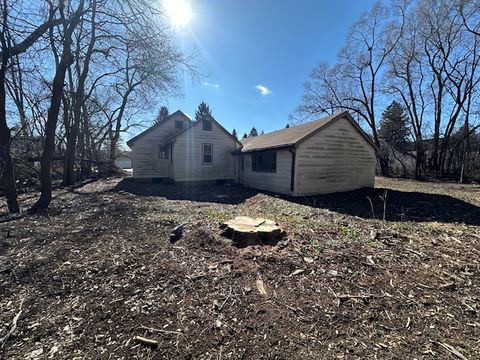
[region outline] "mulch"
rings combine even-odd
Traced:
[[[431,217],[428,222],[413,219],[382,221],[355,211],[338,211],[321,206],[329,199],[320,199],[314,206],[310,200],[293,202],[288,199],[232,185],[190,188],[161,184],[138,185],[128,180],[113,178],[86,184],[82,187],[56,190],[51,211],[43,216],[26,215],[0,224],[0,358],[11,359],[59,358],[64,359],[328,359],[376,359],[420,358],[469,359],[480,358],[480,231],[478,226]],[[251,246],[239,248],[221,234],[220,223],[239,215],[267,217],[278,222],[287,235],[274,246]],[[170,230],[185,222],[183,236],[173,244],[169,240]],[[407,185],[390,181],[383,185],[398,193]],[[24,209],[34,200],[34,196],[25,195],[21,202]],[[153,346],[138,341],[138,336],[155,341]],[[467,193],[478,189],[467,186],[456,191]],[[421,184],[415,184],[415,191],[421,191]],[[467,203],[475,208],[479,203]]]

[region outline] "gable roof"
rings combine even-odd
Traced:
[[[230,137],[237,143],[241,145],[240,141],[237,139],[229,132],[217,121],[210,115],[206,115],[199,120],[197,121],[192,121],[189,125],[175,133],[169,138],[165,141],[165,145],[166,144],[173,142],[176,137],[198,125],[198,124],[203,122],[203,120],[210,120],[216,123],[222,131]]]
[[[159,122],[137,135],[131,139],[127,141],[127,144],[130,148],[133,144],[133,143],[145,135],[149,133],[159,126],[173,117],[177,115],[181,116],[189,122],[189,125],[186,126],[188,127],[192,122],[190,118],[184,113],[180,110],[178,110],[173,113],[167,116]]]
[[[243,146],[241,153],[294,146],[303,141],[340,119],[344,118],[348,120],[354,127],[377,152],[378,148],[372,140],[360,127],[348,112],[337,113],[308,123],[275,131],[262,135],[247,138],[240,140]]]

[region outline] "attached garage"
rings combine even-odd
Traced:
[[[375,172],[377,147],[366,133],[361,129],[348,112],[344,112],[305,124],[280,130],[259,136],[242,139],[242,149],[237,152],[240,157],[239,182],[247,186],[295,196],[303,196],[347,191],[365,187],[373,187]]]

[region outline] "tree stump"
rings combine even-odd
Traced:
[[[275,245],[280,240],[284,233],[277,223],[271,220],[260,218],[252,218],[245,216],[240,216],[225,222],[220,226],[224,230],[223,235],[233,240],[234,244],[239,247],[243,247],[251,245],[264,245],[262,244]]]

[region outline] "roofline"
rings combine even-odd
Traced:
[[[173,113],[167,116],[159,122],[153,125],[139,134],[134,137],[126,142],[129,147],[131,148],[131,147],[137,140],[145,135],[150,132],[158,126],[166,121],[167,121],[175,115],[181,115],[191,123],[192,121],[187,115],[180,110],[178,110]]]
[[[340,119],[345,118],[349,121],[365,140],[373,147],[376,152],[378,152],[381,150],[379,148],[370,137],[369,135],[364,132],[358,124],[353,118],[348,111],[343,111],[335,116],[327,122],[306,135],[295,143],[297,145],[301,143],[325,128],[334,123]]]
[[[179,136],[185,132],[192,128],[202,121],[208,118],[209,119],[214,121],[220,128],[222,130],[231,138],[234,142],[242,147],[242,145],[238,139],[237,139],[220,124],[213,116],[209,115],[206,115],[196,121],[192,121],[191,124],[180,131],[174,134],[165,142],[166,144],[171,143]]]
[[[251,149],[249,150],[242,151],[242,153],[248,153],[267,150],[276,149],[289,148],[293,146],[297,147],[296,146],[324,129],[330,125],[334,123],[340,119],[345,118],[349,121],[365,140],[373,147],[376,152],[379,152],[379,148],[370,137],[369,135],[365,133],[353,118],[348,111],[344,111],[335,115],[329,120],[315,129],[308,133],[298,140],[292,143],[283,144]],[[283,130],[285,129],[275,130],[274,132]],[[242,143],[242,149],[244,146]],[[315,121],[322,120],[319,119]],[[264,135],[271,134],[269,133]]]

